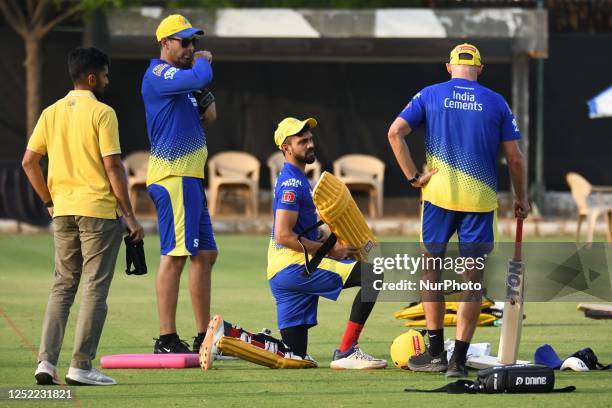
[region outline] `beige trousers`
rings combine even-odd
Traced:
[[[116,261],[122,238],[121,221],[81,216],[58,216],[53,219],[55,248],[55,269],[52,286],[43,323],[38,361],[46,360],[57,366],[70,310],[81,281],[81,304],[76,325],[71,367],[89,370],[95,356],[107,312],[106,300],[114,272]]]

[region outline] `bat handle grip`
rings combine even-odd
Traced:
[[[522,241],[523,223],[523,219],[521,218],[517,218],[516,223],[515,247],[514,256],[514,260],[519,262],[522,258]]]

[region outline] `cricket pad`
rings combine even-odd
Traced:
[[[424,308],[422,302],[417,302],[419,303],[412,304],[394,313],[394,317],[397,319],[420,319],[424,318],[425,314]],[[450,302],[445,302],[445,307],[446,313],[456,313],[458,309],[461,302]],[[487,309],[494,305],[494,302],[486,298],[482,300],[481,306],[481,310]]]
[[[317,364],[310,360],[300,360],[283,357],[276,353],[257,347],[239,339],[226,336],[222,336],[217,343],[217,348],[223,351],[223,355],[233,356],[252,363],[275,369],[293,369],[316,368]]]
[[[487,313],[481,313],[478,318],[477,326],[492,326],[497,319],[497,317]],[[457,322],[457,315],[447,313],[444,317],[444,326],[447,327],[452,326],[456,326]],[[426,327],[426,319],[420,320],[410,320],[405,323],[404,326],[411,327]]]
[[[336,235],[338,239],[344,243],[358,248],[359,252],[358,260],[363,261],[368,261],[368,254],[374,246],[379,244],[366,222],[363,216],[345,184],[329,172],[324,171],[313,191],[313,200],[315,205],[322,220],[329,226],[331,231]]]

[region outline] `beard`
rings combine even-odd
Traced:
[[[190,62],[181,62],[178,64],[178,68],[186,70],[192,68],[192,63]]]
[[[312,151],[308,152],[304,155],[295,155],[296,160],[304,164],[313,164],[316,159],[316,158],[315,154],[313,149]]]
[[[191,69],[193,64],[193,56],[183,55],[178,55],[176,59],[177,63],[177,67],[181,69]]]

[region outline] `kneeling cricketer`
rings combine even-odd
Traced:
[[[208,370],[217,354],[233,356],[272,368],[312,368],[318,365],[307,352],[308,330],[317,324],[317,309],[320,296],[335,301],[343,289],[362,285],[362,272],[373,274],[371,264],[365,262],[367,254],[376,241],[345,185],[325,171],[311,195],[309,182],[305,174],[306,165],[315,161],[314,141],[312,131],[318,124],[314,118],[299,120],[288,116],[279,123],[274,135],[274,141],[284,155],[285,163],[278,176],[274,190],[273,206],[274,222],[268,252],[267,278],[276,303],[278,324],[282,339],[275,339],[267,332],[251,333],[224,321],[218,314],[211,321],[200,351],[200,361],[203,369]],[[387,361],[367,354],[358,345],[359,336],[374,306],[378,293],[372,289],[373,296],[363,302],[361,287],[354,300],[344,334],[338,348],[334,351],[330,367],[336,369],[378,369],[387,367]],[[333,234],[328,236],[319,229],[317,210],[322,218],[329,226]]]

